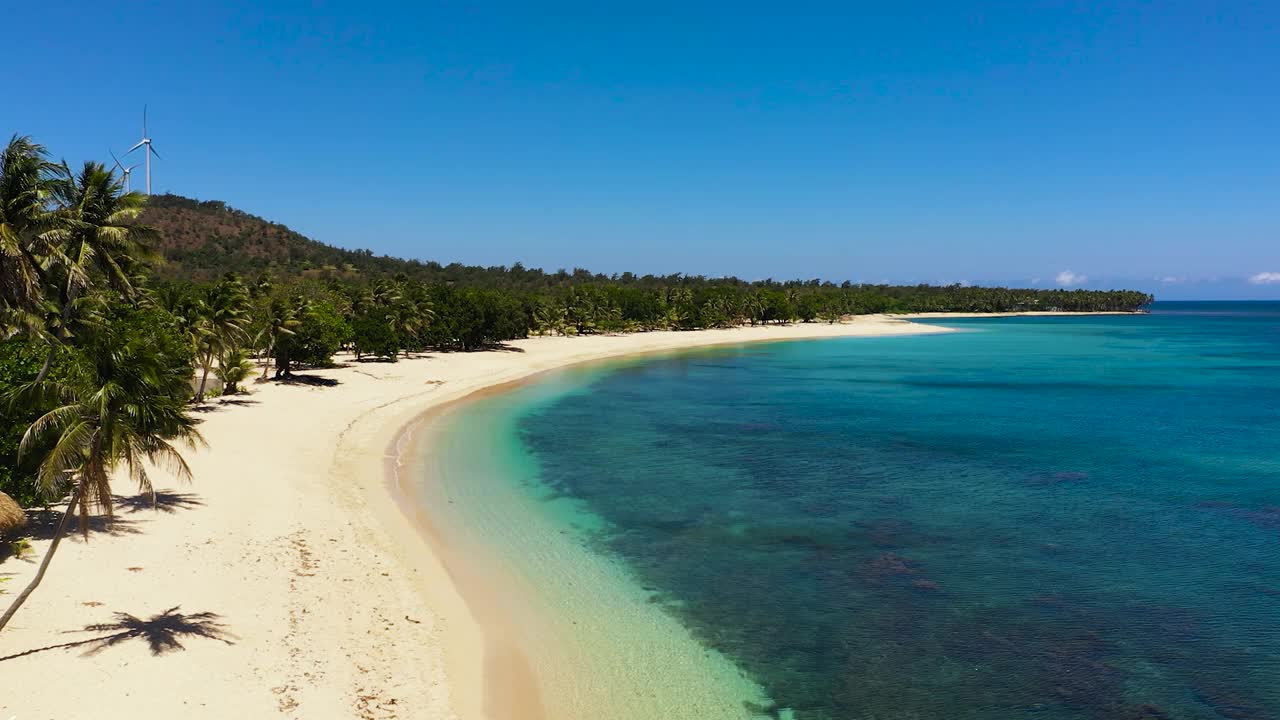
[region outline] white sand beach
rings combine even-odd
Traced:
[[[1087,312],[1065,311],[1020,311],[1018,312],[982,313],[974,312],[921,312],[890,315],[890,317],[905,319],[1005,318],[1012,317],[1048,317],[1110,315],[1139,315],[1146,314],[1145,311],[1095,311]]]
[[[537,708],[484,702],[485,667],[501,666],[502,658],[485,658],[484,635],[426,539],[429,529],[416,524],[399,508],[388,474],[402,430],[425,412],[470,394],[562,366],[624,355],[719,344],[848,336],[879,336],[948,331],[884,316],[862,316],[851,322],[606,336],[532,338],[511,343],[512,351],[436,354],[388,363],[357,363],[305,373],[314,382],[251,384],[251,394],[207,403],[200,428],[209,446],[186,453],[195,481],[181,486],[157,472],[158,510],[139,498],[126,498],[117,509],[116,526],[65,539],[42,586],[0,636],[0,717],[24,720],[187,718],[537,718]],[[30,578],[50,541],[39,539],[30,557],[0,563],[9,600]],[[134,493],[126,478],[120,478],[116,492]],[[509,688],[509,699],[523,694],[519,686]]]

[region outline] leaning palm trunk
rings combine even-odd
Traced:
[[[46,379],[51,369],[57,353],[57,345],[51,342],[50,347],[43,365],[33,382],[40,383]]]
[[[51,543],[34,577],[24,590],[18,595],[0,619],[0,632],[3,629],[41,582],[60,543],[65,533],[71,517],[75,514],[76,507],[81,498],[81,485],[77,483],[70,500]]]
[[[201,378],[199,384],[194,400],[198,403],[203,403],[205,397],[205,393],[207,381],[213,362],[211,355],[200,357],[200,362],[202,370]]]
[[[49,336],[49,350],[43,365],[34,381],[37,384],[43,382],[47,377],[55,360],[59,346],[66,341],[68,333],[67,329],[72,317],[73,307],[77,295],[69,277],[65,288],[61,295],[60,323],[56,332]]]
[[[210,370],[209,365],[205,364],[202,369],[202,374],[198,390],[195,399],[198,403],[204,401],[205,391],[207,380]]]
[[[49,337],[49,349],[44,362],[34,381],[36,384],[41,383],[46,379],[55,361],[58,349],[63,340],[63,330],[60,329],[58,333]],[[63,328],[69,319],[70,313],[64,310],[62,314]]]
[[[266,380],[270,369],[271,361],[274,351],[274,344],[269,344],[264,352],[262,360],[263,364],[263,371],[261,377],[262,380]]]

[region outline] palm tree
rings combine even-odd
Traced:
[[[255,299],[270,295],[274,287],[274,282],[270,273],[262,273],[256,280],[250,288],[251,297]]]
[[[534,330],[539,334],[553,334],[558,332],[563,334],[564,326],[564,310],[554,302],[544,297],[537,297],[531,311],[531,317]]]
[[[759,322],[764,322],[765,316],[767,309],[767,304],[761,292],[755,291],[749,294],[746,300],[745,309],[751,324],[755,325]]]
[[[686,288],[672,288],[667,291],[667,307],[664,322],[671,329],[684,329],[689,323],[692,318],[695,309],[693,305],[693,293]]]
[[[239,384],[247,379],[253,371],[253,366],[246,351],[239,348],[232,348],[225,351],[218,359],[218,363],[215,369],[216,375],[224,384],[224,395],[232,395],[237,393],[239,389]]]
[[[435,314],[431,306],[430,301],[424,298],[420,301],[405,296],[389,308],[385,314],[386,321],[391,331],[401,338],[407,347],[410,339],[414,340],[413,347],[421,349],[421,331],[425,329]]]
[[[199,307],[199,321],[194,328],[197,357],[202,373],[195,400],[203,403],[208,376],[218,355],[230,350],[237,349],[246,336],[245,328],[248,323],[249,294],[242,282],[234,274],[229,274],[211,289]]]
[[[259,340],[264,351],[263,356],[263,380],[267,377],[271,358],[275,356],[275,350],[279,344],[281,339],[294,333],[297,327],[301,324],[293,304],[282,298],[273,298],[266,308],[263,327],[259,335]]]
[[[415,341],[413,349],[420,350],[425,346],[424,333],[436,316],[432,299],[423,285],[414,285],[409,287],[403,293],[403,299],[397,309],[398,316],[395,320],[406,334],[406,338],[411,338]]]
[[[40,256],[51,255],[51,250],[44,241],[43,233],[52,227],[52,215],[47,205],[51,190],[51,180],[54,166],[48,162],[45,149],[28,138],[15,135],[0,153],[0,309],[7,318],[0,318],[13,327],[23,327],[33,324],[33,314],[37,313],[41,304],[41,284],[46,276]]]
[[[138,192],[124,193],[121,185],[102,163],[85,162],[80,174],[74,176],[64,164],[51,187],[58,208],[53,212],[57,227],[42,234],[57,249],[58,279],[55,299],[58,314],[51,321],[50,350],[44,366],[37,377],[37,383],[47,377],[59,344],[63,344],[71,337],[80,298],[99,282],[128,299],[135,295],[134,281],[137,264],[152,253],[146,242],[156,233],[151,228],[135,224],[145,205],[146,197]]]
[[[72,515],[78,515],[81,532],[87,536],[90,507],[97,507],[110,518],[112,510],[111,474],[122,464],[142,492],[154,492],[144,463],[163,463],[181,479],[190,479],[190,470],[173,443],[182,442],[191,447],[202,441],[192,418],[185,413],[186,378],[172,372],[147,336],[113,332],[107,327],[88,349],[87,383],[68,386],[47,381],[26,386],[24,393],[39,393],[58,398],[59,405],[36,420],[23,436],[18,451],[24,454],[39,448],[50,447],[37,472],[37,480],[44,492],[70,491],[70,500],[53,541],[34,578],[0,619],[0,630],[41,582]]]
[[[214,367],[216,357],[222,349],[218,335],[207,316],[200,314],[188,330],[192,346],[195,352],[195,362],[201,373],[200,378],[196,392],[192,400],[196,403],[203,403],[208,376]]]

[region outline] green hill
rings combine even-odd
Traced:
[[[604,281],[641,282],[641,278],[628,273],[612,277],[579,269],[549,273],[527,269],[520,265],[487,267],[437,263],[375,255],[371,250],[350,250],[323,244],[285,226],[231,207],[221,201],[201,201],[174,194],[152,195],[141,221],[160,231],[159,247],[166,261],[154,270],[161,279],[202,282],[214,279],[231,270],[249,278],[266,271],[283,278],[301,277],[357,279],[374,279],[403,275],[423,283],[444,282],[452,285],[502,287],[532,290],[580,282]],[[675,275],[664,278],[644,278],[649,282],[702,282],[702,279]]]
[[[368,250],[354,251],[330,246],[311,239],[285,226],[230,207],[220,201],[200,201],[173,194],[151,196],[142,221],[160,231],[160,246],[166,261],[157,271],[160,276],[172,279],[208,280],[229,271],[252,275],[268,269],[287,275],[325,274],[340,275],[418,273],[425,269],[425,264],[387,257],[376,257]]]

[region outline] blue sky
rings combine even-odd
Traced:
[[[1280,297],[1280,2],[1009,2],[669,3],[268,3],[37,3],[5,9],[8,98],[0,107],[0,131],[30,134],[73,163],[126,149],[138,138],[141,106],[148,103],[156,150],[154,189],[225,201],[333,244],[423,259],[619,271],[895,281],[1142,287],[1164,298]]]

